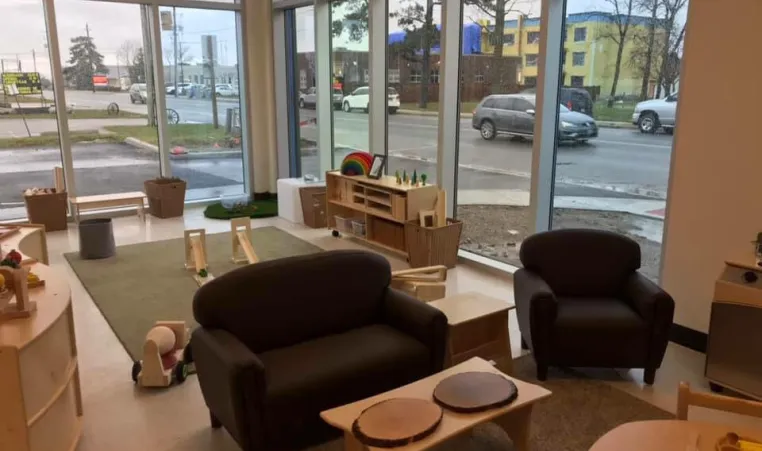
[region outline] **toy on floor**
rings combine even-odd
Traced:
[[[259,262],[259,258],[256,254],[250,241],[251,225],[251,220],[248,218],[236,218],[231,220],[232,261],[235,263],[246,263],[251,264]],[[244,256],[240,256],[240,251],[243,251]]]
[[[158,321],[151,330],[147,333],[143,349],[143,360],[134,362],[132,369],[132,378],[134,382],[143,387],[167,387],[171,385],[174,379],[178,384],[184,382],[189,372],[189,368],[192,358],[188,344],[189,340],[189,333],[184,321]]]
[[[439,265],[434,266],[395,271],[392,272],[392,287],[405,292],[424,302],[428,302],[444,298],[446,294],[446,285],[447,267]]]
[[[190,229],[184,231],[185,251],[185,265],[186,269],[195,270],[194,278],[200,287],[215,277],[209,273],[206,258],[206,234],[205,229]]]

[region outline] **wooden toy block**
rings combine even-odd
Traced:
[[[187,376],[189,363],[184,357],[184,352],[189,340],[188,330],[184,321],[158,321],[151,330],[147,333],[143,349],[143,359],[133,364],[132,372],[134,381],[139,385],[145,387],[167,387],[172,384],[174,378],[178,383],[182,383]]]
[[[249,218],[235,218],[231,220],[231,233],[232,255],[232,261],[235,263],[246,263],[251,264],[259,262],[259,260],[250,241],[251,221]],[[243,256],[239,255],[243,251]]]
[[[8,267],[0,267],[0,273],[4,281],[4,286],[0,286],[0,321],[29,317],[36,309],[36,303],[29,299],[27,275],[27,269],[23,268],[16,269]],[[15,299],[15,302],[10,302]]]
[[[446,283],[447,269],[445,265],[434,266],[397,271],[392,272],[392,287],[405,292],[425,302],[428,302],[444,298],[446,294]]]
[[[194,279],[201,286],[214,278],[208,271],[208,265],[206,259],[206,234],[205,229],[190,229],[184,231],[185,249],[185,265],[186,269],[195,270]]]

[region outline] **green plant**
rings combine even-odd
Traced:
[[[418,179],[417,170],[414,170],[411,181],[412,185],[417,185],[418,181]]]
[[[200,270],[199,271],[198,273],[199,277],[204,278],[208,277],[208,270],[205,268],[204,268]]]
[[[424,173],[422,173],[421,176],[422,185],[425,186],[426,184],[427,179],[427,175]]]

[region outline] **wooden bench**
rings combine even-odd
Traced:
[[[80,216],[80,212],[84,210],[90,210],[131,206],[136,206],[138,217],[145,221],[145,216],[144,203],[146,198],[146,194],[140,191],[132,192],[112,194],[72,197],[70,200],[74,212],[75,222],[79,225]]]

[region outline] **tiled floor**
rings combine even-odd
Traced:
[[[194,376],[185,383],[166,390],[151,391],[137,389],[130,379],[131,361],[89,296],[61,254],[77,249],[77,229],[71,226],[68,232],[57,232],[48,234],[51,264],[69,276],[74,304],[75,320],[84,402],[84,434],[77,451],[126,451],[139,450],[162,451],[234,451],[239,449],[225,432],[210,430],[206,409]],[[676,345],[670,345],[655,385],[650,387],[642,385],[642,371],[597,371],[596,376],[608,381],[614,386],[667,410],[674,411],[677,384],[681,380],[690,381],[694,387],[706,387],[701,377],[704,356]],[[192,209],[182,218],[166,220],[149,218],[145,226],[134,217],[116,218],[114,224],[117,245],[122,245],[181,237],[185,228],[206,228],[209,233],[228,231],[228,222],[204,219],[199,209]],[[508,277],[497,275],[463,264],[448,273],[448,292],[480,291],[512,302],[512,286]],[[325,230],[312,230],[278,219],[254,220],[253,227],[274,225],[325,249],[354,248],[362,247],[348,240],[332,238]],[[698,409],[691,412],[691,418],[705,419],[762,428],[762,421]],[[510,326],[514,355],[520,353],[518,327],[512,314]],[[405,268],[404,262],[390,257],[394,269]]]

